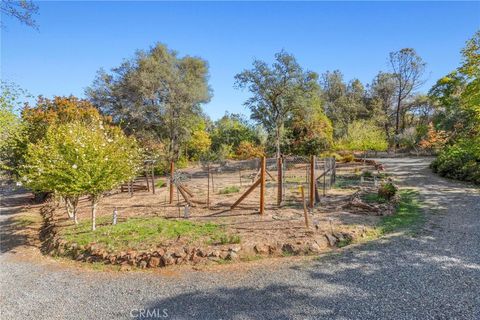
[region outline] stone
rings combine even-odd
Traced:
[[[139,266],[141,269],[145,269],[147,266],[147,261],[143,260],[141,260],[139,264]]]
[[[114,255],[109,255],[108,259],[111,264],[114,264],[116,261],[117,257]]]
[[[207,250],[203,248],[199,248],[197,251],[197,255],[201,257],[207,257],[208,255],[208,250]]]
[[[187,255],[184,249],[182,248],[178,248],[180,249],[176,249],[173,253],[172,256],[175,258],[183,258]]]
[[[222,259],[226,259],[229,253],[228,251],[221,251],[219,257]]]
[[[241,250],[241,245],[234,245],[229,247],[229,251],[237,253]]]
[[[292,254],[296,255],[300,253],[301,251],[301,249],[297,246],[293,244],[289,243],[286,243],[282,245],[282,252],[288,254]]]
[[[340,241],[344,241],[345,239],[344,235],[342,233],[338,232],[336,233],[334,233],[333,236],[334,236]]]
[[[127,264],[122,264],[120,267],[120,271],[129,271],[131,270],[131,266]]]
[[[261,244],[256,244],[254,247],[255,252],[258,254],[269,254],[270,252],[270,247],[269,245],[260,243]]]
[[[202,259],[200,259],[202,258],[196,255],[192,255],[191,262],[195,264],[199,263]]]
[[[149,259],[148,266],[148,267],[153,268],[158,267],[160,265],[161,261],[160,257],[152,257]]]
[[[209,253],[209,257],[213,257],[217,258],[219,257],[221,252],[218,250],[213,250],[213,251]]]
[[[227,260],[237,260],[239,258],[237,253],[233,251],[230,251],[227,256],[226,259]]]
[[[166,254],[162,256],[162,259],[163,263],[165,266],[172,265],[175,263],[175,259],[169,254]]]
[[[328,242],[331,247],[334,247],[337,241],[337,237],[336,239],[333,235],[326,233],[328,234],[325,234],[326,239],[327,237]]]
[[[320,253],[322,251],[319,245],[314,241],[313,242],[309,242],[307,245],[307,248],[308,252],[315,253]]]

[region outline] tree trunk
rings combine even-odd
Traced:
[[[92,231],[95,231],[96,229],[96,212],[98,201],[98,197],[96,196],[92,196],[91,200],[92,202]]]
[[[396,110],[395,129],[395,149],[399,148],[399,145],[397,137],[398,137],[400,124],[400,117],[401,101],[402,101],[401,97],[401,93],[400,92],[398,97]]]
[[[281,127],[277,126],[276,131],[276,157],[277,159],[281,157],[281,153],[280,138],[280,128]]]

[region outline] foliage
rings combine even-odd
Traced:
[[[147,250],[156,247],[166,241],[179,238],[185,239],[190,242],[198,240],[203,240],[208,243],[227,237],[227,234],[221,226],[211,223],[200,223],[182,220],[172,220],[159,217],[134,217],[127,220],[116,225],[112,225],[111,216],[104,216],[99,218],[99,225],[96,231],[89,230],[89,225],[85,222],[62,229],[62,235],[66,240],[82,245],[86,245],[90,243],[95,243],[110,251],[118,251],[131,249],[138,250]]]
[[[255,120],[262,125],[266,129],[270,136],[274,138],[277,157],[281,156],[281,144],[284,134],[284,124],[295,108],[301,108],[306,98],[314,94],[318,93],[317,74],[309,71],[305,72],[297,62],[294,56],[283,51],[275,55],[275,61],[272,66],[260,60],[254,60],[252,69],[243,71],[235,76],[235,86],[242,89],[247,88],[253,95],[243,104],[252,111],[251,118]]]
[[[258,144],[261,142],[255,128],[242,116],[238,114],[229,114],[227,113],[220,119],[215,122],[212,130],[211,131],[212,149],[215,151],[219,151],[222,145],[227,145],[231,146],[233,150],[237,150],[241,142],[249,142],[253,144]]]
[[[389,200],[394,197],[398,190],[398,188],[391,182],[387,182],[382,184],[381,184],[378,190],[378,196],[383,198],[387,200]]]
[[[419,144],[421,148],[436,151],[440,149],[444,146],[447,141],[447,135],[445,131],[441,130],[436,130],[433,125],[433,123],[430,123],[428,127],[427,137],[425,139],[421,140]]]
[[[438,155],[436,159],[432,162],[431,166],[434,172],[446,177],[451,178],[473,182],[480,185],[480,137],[476,137],[475,139],[461,139],[455,142],[455,144],[445,146]]]
[[[21,100],[28,95],[26,92],[14,84],[5,82],[2,81],[0,87],[1,92],[0,99],[0,170],[10,174],[14,173],[17,155],[20,153],[19,149],[19,141],[24,141],[23,126],[21,119],[17,116],[16,112],[22,104]]]
[[[411,99],[417,89],[422,86],[424,82],[422,79],[425,69],[426,64],[413,48],[404,48],[398,51],[390,53],[389,58],[393,77],[395,80],[395,110],[394,114],[395,124],[395,135],[399,135],[402,127],[405,128],[405,123],[401,124],[407,110],[405,103],[407,99]]]
[[[451,85],[435,91],[435,99],[441,103],[446,104],[442,110],[445,114],[443,118],[453,119],[454,123],[449,125],[453,129],[453,133],[445,146],[439,153],[438,157],[431,165],[433,170],[443,176],[469,181],[480,184],[480,70],[480,30],[467,43],[465,48],[462,50],[463,58],[463,63],[454,74],[457,77],[453,80],[451,76],[446,80],[441,81]],[[451,112],[457,108],[458,111]]]
[[[250,142],[246,141],[242,141],[239,145],[235,151],[235,158],[239,160],[244,160],[261,157],[266,155],[265,154],[264,149],[260,146],[256,146]]]
[[[169,49],[164,44],[157,44],[148,51],[138,51],[133,59],[127,60],[118,67],[111,70],[110,74],[100,70],[92,86],[86,90],[87,97],[104,113],[112,116],[114,122],[118,124],[128,133],[134,134],[138,137],[154,134],[155,139],[162,141],[167,145],[169,158],[175,161],[179,158],[191,135],[194,122],[203,116],[201,110],[201,104],[206,103],[211,99],[211,93],[208,84],[208,63],[200,58],[187,56],[180,58],[177,52]]]
[[[209,133],[206,130],[206,123],[202,121],[198,121],[192,129],[190,138],[187,142],[186,146],[189,159],[195,160],[199,160],[201,155],[209,151],[212,143]]]
[[[5,15],[10,16],[16,19],[20,22],[28,26],[33,28],[38,29],[38,25],[34,19],[33,16],[38,13],[38,5],[32,1],[28,0],[19,0],[15,1],[9,0],[2,0],[0,4],[0,12]],[[2,21],[0,26],[5,27]]]
[[[292,117],[286,122],[287,131],[287,135],[286,143],[283,149],[288,151],[288,153],[298,155],[317,155],[326,150],[329,150],[333,143],[333,130],[331,122],[324,113],[319,96],[311,98],[305,103],[303,108],[296,108],[293,113]]]
[[[363,118],[367,113],[366,104],[365,89],[363,85],[358,79],[354,79],[347,84],[344,82],[343,75],[339,70],[334,70],[336,71],[323,73],[321,79],[322,98],[324,102],[324,107],[326,115],[332,122],[334,126],[334,135],[337,139],[346,134],[348,125],[354,121]]]
[[[36,191],[53,192],[70,199],[76,199],[80,196],[87,195],[91,196],[94,207],[100,196],[106,191],[113,189],[123,182],[132,178],[139,169],[139,154],[136,141],[125,136],[118,128],[105,125],[101,122],[88,125],[79,122],[67,123],[48,127],[45,137],[36,143],[28,145],[24,166],[21,171],[22,180],[27,186]]]
[[[346,135],[338,142],[337,148],[346,150],[359,151],[383,151],[387,149],[388,145],[383,131],[379,129],[376,125],[369,121],[358,120],[348,125],[348,131]]]

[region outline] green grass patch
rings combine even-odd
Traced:
[[[199,241],[204,241],[208,243],[222,242],[235,243],[240,240],[233,235],[229,235],[221,226],[211,223],[202,223],[180,220],[168,220],[160,217],[136,218],[131,218],[124,222],[113,225],[111,223],[111,217],[99,217],[97,220],[97,230],[91,231],[91,220],[82,221],[78,226],[69,226],[62,230],[62,235],[66,240],[82,245],[86,245],[90,243],[96,243],[111,251],[125,250],[130,249],[144,250],[155,247],[170,239],[175,239],[179,237],[186,238],[188,242]]]
[[[237,244],[241,242],[241,239],[239,235],[231,235],[223,233],[222,234],[214,235],[211,238],[208,242],[210,244],[220,245],[231,244]]]
[[[386,203],[387,201],[384,197],[380,196],[376,193],[369,193],[361,196],[362,200],[366,202],[367,203]]]
[[[157,180],[155,184],[156,187],[161,188],[166,186],[166,184],[165,180]]]
[[[418,192],[410,189],[399,190],[400,199],[396,211],[394,215],[382,217],[382,218],[377,228],[381,234],[391,233],[391,232],[408,229],[423,221],[423,216],[421,206],[418,197]]]
[[[336,181],[333,187],[336,188],[342,189],[346,189],[351,188],[351,187],[360,185],[360,176],[356,175],[351,175],[353,176],[338,176],[336,177]]]
[[[236,186],[229,186],[224,188],[219,191],[219,194],[225,194],[238,193],[240,190],[240,188]]]

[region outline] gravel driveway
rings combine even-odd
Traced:
[[[17,259],[9,251],[0,255],[1,319],[122,319],[150,317],[178,319],[427,319],[480,319],[480,194],[478,190],[461,183],[448,181],[431,174],[428,168],[429,159],[382,159],[388,171],[393,172],[404,186],[418,187],[426,204],[427,223],[417,236],[398,234],[316,260],[262,263],[242,271],[229,266],[225,271],[187,271],[174,275],[137,272],[124,273],[94,272],[65,267],[56,268],[54,263],[38,264]]]

